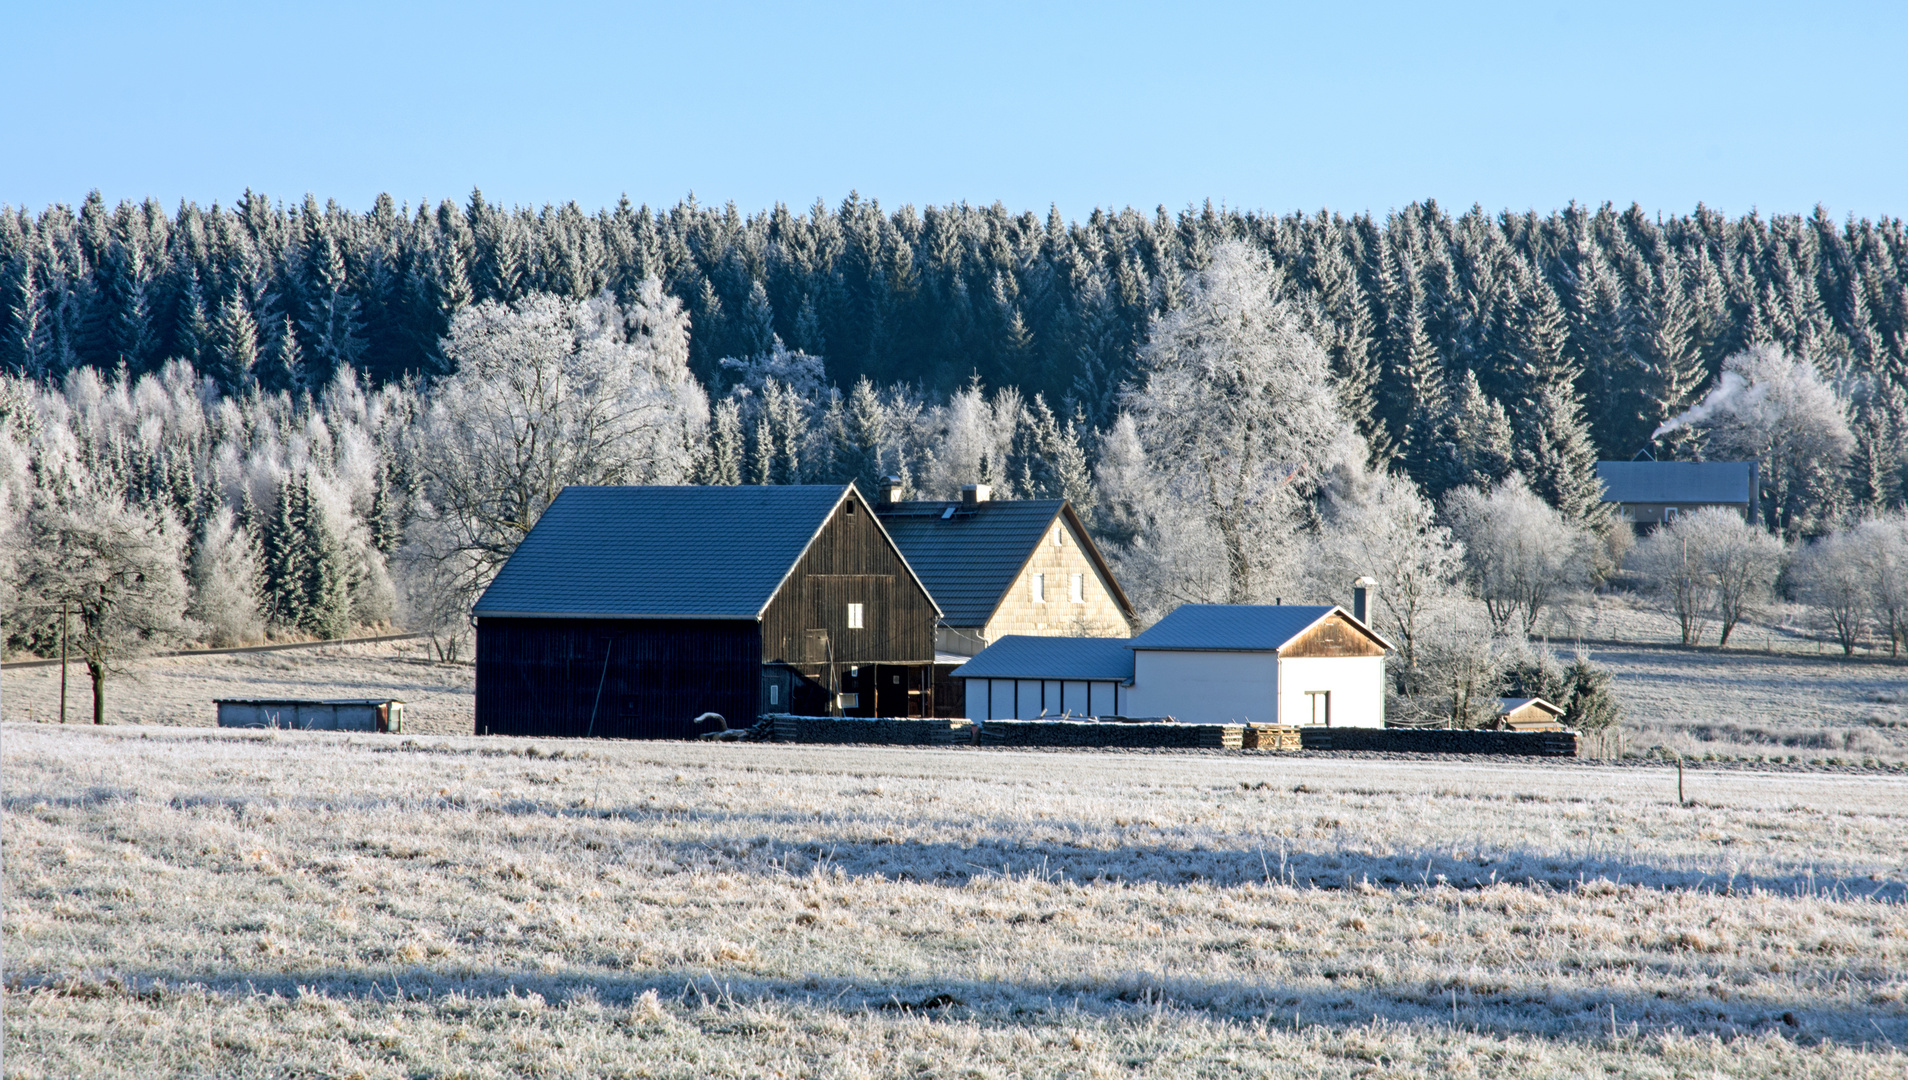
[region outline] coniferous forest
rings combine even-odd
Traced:
[[[411,208],[383,196],[367,211],[247,193],[233,207],[135,203],[0,209],[0,422],[18,465],[3,478],[16,552],[74,552],[75,565],[20,570],[0,601],[32,614],[7,631],[15,647],[47,649],[63,586],[85,567],[142,564],[169,584],[142,628],[105,579],[92,593],[133,639],[247,640],[272,631],[335,637],[356,625],[462,626],[468,602],[564,482],[788,483],[900,476],[915,493],[946,498],[963,482],[992,481],[1004,496],[1066,496],[1082,509],[1148,611],[1200,599],[1234,602],[1328,590],[1363,567],[1297,568],[1285,536],[1361,536],[1371,565],[1402,545],[1423,557],[1391,575],[1487,597],[1484,524],[1532,514],[1607,538],[1596,459],[1752,456],[1764,462],[1764,531],[1792,543],[1900,511],[1908,462],[1908,238],[1900,221],[1642,211],[1572,206],[1543,215],[1414,204],[1383,216],[1097,209],[1083,221],[965,204],[889,211],[867,198],[745,215],[733,206],[501,208],[481,196]],[[1588,544],[1577,583],[1607,574],[1624,550]],[[149,551],[82,557],[87,545],[130,536],[154,538]],[[513,461],[527,425],[548,452]],[[1228,344],[1241,320],[1263,332]]]

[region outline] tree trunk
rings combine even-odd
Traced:
[[[106,673],[103,664],[90,659],[86,662],[91,677],[93,694],[93,722],[97,725],[103,725],[105,709],[105,679]]]

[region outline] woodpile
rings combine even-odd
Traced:
[[[1248,724],[1243,727],[1241,745],[1243,749],[1286,751],[1296,751],[1303,748],[1300,727],[1293,725],[1259,724]]]
[[[1578,737],[1575,731],[1529,732],[1489,730],[1340,728],[1306,726],[1300,730],[1304,750],[1450,754],[1480,754],[1526,756],[1571,757],[1578,756]]]

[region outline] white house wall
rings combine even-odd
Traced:
[[[1285,658],[1280,660],[1280,704],[1285,723],[1299,725],[1312,722],[1311,702],[1307,695],[1308,690],[1330,692],[1330,724],[1335,727],[1382,727],[1384,723],[1384,657],[1316,657],[1312,658]]]
[[[1278,658],[1273,652],[1135,651],[1135,681],[1126,694],[1125,713],[1132,716],[1173,716],[1182,722],[1209,723],[1278,723]]]

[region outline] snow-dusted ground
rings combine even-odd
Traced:
[[[1893,1076],[1908,1072],[1907,776],[1697,772],[1680,807],[1669,769],[1193,755],[1134,755],[67,728],[4,726],[8,1075],[604,1075],[1031,1076],[1072,1075]]]

